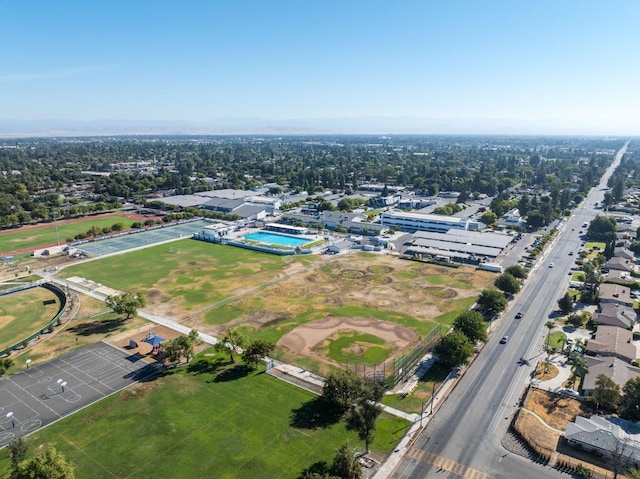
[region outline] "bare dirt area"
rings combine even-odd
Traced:
[[[407,327],[394,323],[371,318],[343,317],[329,317],[324,319],[307,323],[296,328],[282,337],[277,345],[302,355],[323,361],[331,361],[317,352],[317,348],[322,345],[324,341],[328,339],[336,333],[342,331],[355,331],[372,335],[382,338],[396,352],[391,355],[391,359],[399,354],[406,347],[419,341],[420,337],[415,331]]]
[[[547,391],[532,389],[527,398],[524,408],[520,410],[514,424],[514,428],[536,454],[549,461],[549,465],[557,465],[574,469],[580,466],[585,467],[592,472],[592,477],[605,478],[612,477],[611,464],[589,452],[571,447],[565,439],[562,431],[566,430],[567,424],[574,420],[576,416],[590,416],[594,411],[590,410],[584,403],[576,399],[561,396]],[[618,474],[619,479],[623,479],[627,476]]]
[[[532,389],[527,402],[525,408],[533,412],[544,420],[547,424],[556,429],[564,431],[568,423],[573,421],[576,416],[588,416],[590,412],[581,401],[542,390],[538,389]]]
[[[340,256],[313,266],[262,291],[259,307],[255,307],[248,301],[242,301],[237,304],[244,312],[243,316],[234,321],[234,325],[248,325],[258,329],[277,323],[284,325],[291,319],[303,312],[316,311],[316,316],[309,319],[321,319],[337,308],[354,306],[409,316],[427,322],[458,307],[460,301],[477,296],[481,289],[488,286],[495,279],[492,275],[469,268],[449,268],[399,259],[392,256],[370,255]],[[442,284],[430,284],[424,277],[439,277]]]

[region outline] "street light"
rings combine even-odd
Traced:
[[[27,370],[28,370],[32,361],[31,359],[28,359],[24,362],[26,362],[26,366]]]
[[[60,244],[59,240],[58,229],[58,225],[56,221],[56,211],[53,211],[52,213],[54,221],[55,230],[56,234],[56,240],[58,246]]]
[[[14,414],[13,412],[9,412],[6,414],[6,418],[11,419],[13,429],[14,427],[15,429],[15,421]]]
[[[64,389],[67,384],[66,380],[65,382],[64,380],[61,384],[62,391],[63,393],[65,389]]]

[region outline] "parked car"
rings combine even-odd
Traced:
[[[575,397],[580,397],[580,394],[576,391],[574,389],[568,388],[563,388],[559,390],[558,393],[559,394],[566,396]]]

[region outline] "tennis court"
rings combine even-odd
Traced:
[[[75,246],[78,250],[89,256],[96,257],[112,254],[127,250],[149,246],[166,241],[177,240],[183,238],[190,238],[194,233],[201,232],[205,225],[211,224],[211,220],[201,220],[192,222],[175,225],[161,227],[140,232],[97,241],[88,242]]]
[[[31,433],[81,409],[103,398],[154,374],[160,365],[147,362],[140,354],[131,354],[114,346],[101,342],[78,350],[38,366],[33,366],[9,377],[0,379],[0,447],[7,445],[13,438]]]

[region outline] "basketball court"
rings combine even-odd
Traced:
[[[131,354],[114,346],[101,342],[70,353],[41,365],[33,366],[9,377],[0,379],[0,447],[7,445],[13,438],[31,433],[137,382],[152,375],[161,365],[147,362],[139,353]]]

